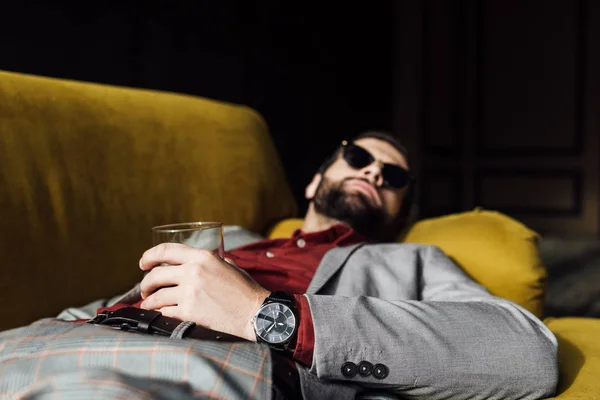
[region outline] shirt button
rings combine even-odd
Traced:
[[[301,238],[297,240],[297,246],[301,248],[304,248],[306,245],[306,243],[304,239]]]
[[[264,254],[269,258],[273,258],[275,256],[274,253],[273,253],[269,251],[268,251]]]

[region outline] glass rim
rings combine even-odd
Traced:
[[[198,230],[214,228],[223,227],[223,222],[187,222],[185,223],[178,223],[162,225],[152,227],[151,230],[154,232],[163,233],[186,232],[194,231]]]

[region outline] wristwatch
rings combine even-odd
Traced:
[[[294,296],[284,292],[273,292],[265,300],[252,320],[258,344],[259,343],[265,343],[275,350],[287,352],[292,350],[290,344],[293,343],[296,335],[298,322]]]

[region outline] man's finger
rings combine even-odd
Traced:
[[[195,261],[200,262],[208,260],[215,257],[210,251],[191,247],[180,243],[162,243],[146,251],[142,256],[139,263],[140,268],[145,271],[151,269],[160,264],[180,265],[190,261]]]
[[[143,279],[140,284],[141,295],[144,299],[150,295],[159,288],[173,286],[177,285],[181,282],[181,278],[183,274],[183,269],[179,266],[160,266],[152,269]]]
[[[175,318],[182,319],[179,315],[178,307],[176,306],[167,306],[157,310],[159,311],[165,316]]]
[[[141,303],[140,307],[145,309],[152,310],[156,310],[164,307],[173,306],[177,306],[180,300],[179,298],[180,294],[180,287],[167,287],[165,288],[161,288],[152,294],[145,298],[145,300]]]

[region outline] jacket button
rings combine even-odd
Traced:
[[[389,374],[389,370],[387,366],[383,364],[376,364],[373,369],[372,373],[374,377],[378,379],[382,379],[386,378]]]
[[[355,376],[357,372],[357,365],[351,362],[346,362],[342,365],[341,372],[344,377],[351,378]]]
[[[358,365],[358,374],[365,377],[370,375],[373,371],[373,366],[370,362],[366,361],[361,361]]]

